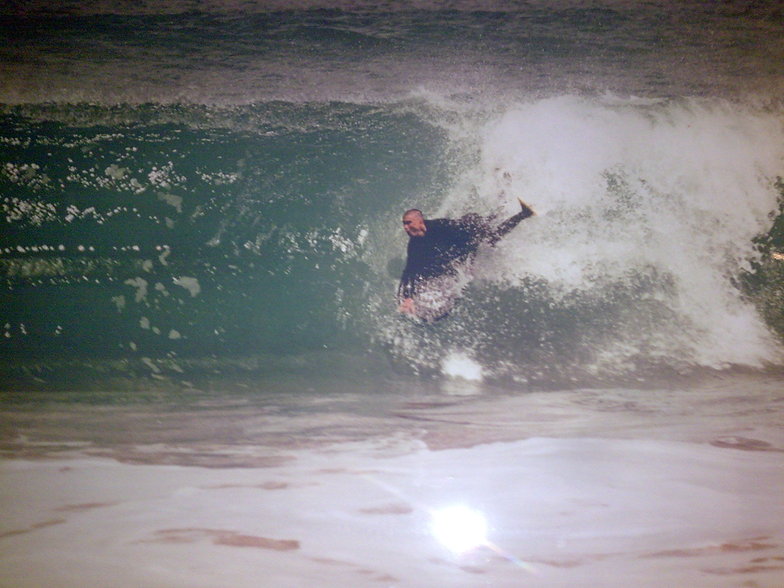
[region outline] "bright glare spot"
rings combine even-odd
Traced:
[[[479,512],[462,505],[449,507],[433,512],[431,524],[433,535],[447,548],[458,555],[487,543],[487,524],[484,516]]]

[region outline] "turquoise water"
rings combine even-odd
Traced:
[[[144,389],[160,385],[184,388],[297,376],[296,388],[318,388],[323,380],[365,382],[443,377],[454,357],[463,358],[488,381],[515,387],[556,387],[733,369],[780,370],[783,350],[772,318],[738,284],[761,261],[776,268],[776,243],[761,254],[753,240],[769,232],[780,211],[776,179],[784,173],[784,120],[781,100],[784,36],[780,11],[763,3],[680,3],[662,18],[662,5],[563,2],[494,9],[468,2],[452,11],[431,4],[417,11],[393,4],[373,10],[348,6],[278,11],[204,3],[187,12],[174,3],[129,14],[91,2],[54,14],[35,4],[3,15],[9,40],[0,53],[0,190],[4,226],[0,237],[2,382],[6,389]],[[399,214],[414,205],[434,216],[513,213],[518,195],[538,211],[494,250],[483,250],[453,316],[426,327],[397,316],[394,295],[406,247]]]

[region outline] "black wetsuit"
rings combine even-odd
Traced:
[[[458,219],[437,219],[425,221],[426,231],[423,237],[409,237],[406,265],[401,278],[398,293],[399,300],[412,297],[416,293],[418,285],[430,279],[450,273],[455,273],[458,267],[472,256],[483,242],[493,245],[520,222],[534,213],[526,207],[520,212],[494,228],[491,227],[492,218],[486,218],[472,213]]]

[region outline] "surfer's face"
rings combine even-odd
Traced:
[[[406,233],[411,237],[421,237],[425,235],[426,229],[424,218],[420,215],[416,213],[410,213],[403,216],[403,227]]]

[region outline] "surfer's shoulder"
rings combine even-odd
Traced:
[[[437,219],[427,219],[425,223],[427,230],[426,236],[428,235],[432,238],[437,235],[441,235],[450,230],[454,223],[453,219],[442,218]]]

